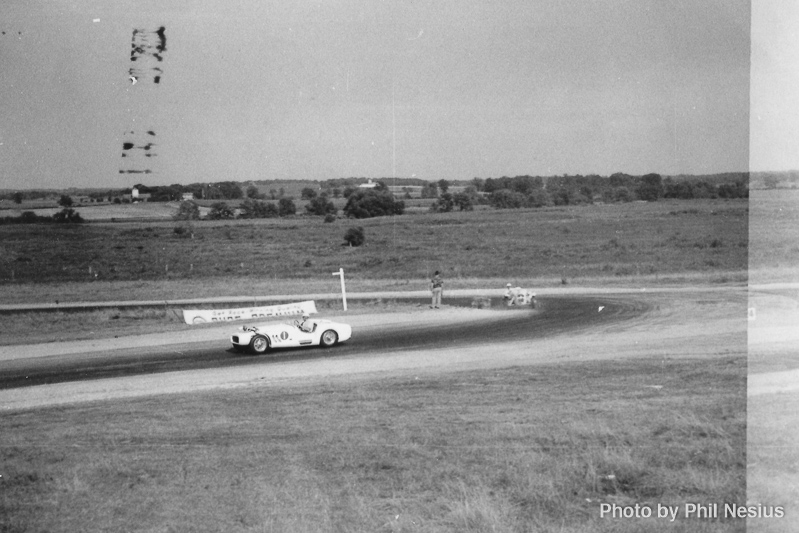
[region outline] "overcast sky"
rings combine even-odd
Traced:
[[[319,180],[353,176],[464,179],[509,175],[691,173],[742,171],[749,169],[750,2],[739,0],[642,0],[354,1],[212,0],[62,1],[2,0],[0,12],[0,189],[81,186],[119,188],[138,183],[151,185],[214,181],[300,178]],[[752,83],[753,90],[771,91],[766,76],[781,72],[778,56],[787,44],[755,30],[754,56],[762,61],[762,86]],[[781,112],[774,103],[753,107],[752,127],[779,137]],[[753,16],[792,36],[797,18],[793,2],[768,0],[759,4],[793,11],[792,23],[761,8]],[[777,159],[764,153],[754,166],[796,168],[796,152]],[[774,91],[787,94],[795,73]],[[142,48],[131,62],[132,44]]]

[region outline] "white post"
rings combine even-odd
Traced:
[[[346,289],[345,288],[344,273],[343,268],[340,268],[338,272],[331,273],[334,275],[338,275],[340,276],[342,296],[343,302],[343,311],[347,311]]]

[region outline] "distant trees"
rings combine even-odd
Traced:
[[[719,185],[717,191],[720,198],[749,198],[749,191],[745,183],[739,181],[734,183],[726,183]]]
[[[306,187],[302,189],[301,194],[301,199],[306,200],[311,200],[317,197],[317,193],[318,194],[316,190],[310,187]]]
[[[211,205],[211,209],[208,214],[208,219],[213,220],[222,220],[231,219],[235,218],[235,212],[227,203],[223,202],[217,202]]]
[[[306,211],[310,214],[314,215],[323,216],[330,214],[336,215],[337,210],[333,202],[329,200],[327,194],[323,194],[312,199],[306,207]]]
[[[296,206],[292,199],[288,198],[280,198],[278,205],[278,212],[280,217],[288,216],[296,214]]]
[[[51,216],[38,215],[31,211],[24,211],[19,217],[0,217],[0,224],[36,224],[59,223],[83,223],[84,219],[73,209],[69,208],[65,208]]]
[[[434,183],[428,182],[423,185],[421,192],[421,198],[434,198],[438,197],[438,186]]]
[[[431,206],[430,210],[433,212],[448,212],[452,211],[456,208],[461,211],[470,211],[474,209],[473,199],[471,195],[465,192],[460,192],[453,194],[444,191]]]
[[[774,189],[778,187],[779,181],[777,177],[769,175],[764,177],[764,185],[766,189]]]
[[[493,207],[498,209],[517,208],[525,207],[527,204],[527,198],[521,193],[507,189],[498,189],[491,192],[488,198],[489,204]]]
[[[246,190],[246,194],[247,198],[252,199],[262,199],[266,196],[264,194],[260,193],[259,188],[254,185],[249,185]]]
[[[69,207],[73,205],[73,199],[68,195],[61,195],[60,200],[59,198],[58,205],[59,205],[63,207]]]
[[[450,193],[444,192],[438,197],[435,203],[431,204],[430,210],[434,212],[448,212],[452,211],[455,205],[453,197]]]
[[[155,202],[168,202],[181,200],[185,188],[179,184],[171,184],[173,185],[148,188],[150,196],[148,201]],[[145,193],[140,188],[140,193]]]
[[[474,209],[473,196],[465,192],[460,192],[453,195],[453,201],[456,207],[457,206],[459,210],[464,211],[470,211]]]
[[[637,191],[637,195],[641,200],[650,201],[656,201],[663,196],[663,190],[662,179],[660,175],[652,173],[642,176]]]
[[[55,213],[52,217],[53,221],[57,223],[83,223],[84,219],[80,215],[80,214],[73,209],[69,208],[63,208],[61,212]]]
[[[613,189],[613,200],[616,202],[630,202],[634,200],[634,197],[631,191],[626,187],[617,187]]]
[[[386,190],[364,189],[359,189],[351,194],[343,210],[346,216],[352,218],[367,218],[383,216],[400,215],[404,213],[405,205],[403,201],[395,200],[393,195]]]
[[[220,194],[222,199],[239,199],[243,197],[243,194],[241,188],[238,183],[234,182],[227,182],[219,182],[214,185],[216,189]]]
[[[14,192],[12,198],[15,204],[21,204],[23,199],[23,194],[20,192]]]
[[[178,210],[173,216],[173,220],[198,220],[200,217],[199,205],[192,201],[183,201],[179,206]]]
[[[48,217],[44,217],[37,215],[32,211],[24,211],[19,218],[19,223],[34,223],[42,221],[42,219],[46,219]]]
[[[247,199],[242,202],[239,207],[241,211],[239,217],[244,219],[263,218],[275,218],[279,216],[279,212],[278,208],[274,203],[251,199]]]

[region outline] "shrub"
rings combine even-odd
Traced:
[[[73,200],[70,196],[66,195],[62,195],[59,200],[58,204],[63,207],[68,207],[72,205],[73,205]]]
[[[79,214],[79,213],[70,208],[64,208],[63,210],[57,213],[52,216],[53,221],[57,223],[81,223],[85,221]]]
[[[664,193],[661,175],[652,173],[642,176],[637,192],[638,195],[641,200],[650,201],[657,201]]]
[[[261,199],[266,198],[264,194],[260,193],[259,189],[254,185],[249,185],[246,190],[246,194],[247,198],[254,199]]]
[[[301,194],[301,199],[307,200],[311,200],[317,197],[317,192],[314,188],[306,187],[302,189]]]
[[[332,201],[329,201],[326,195],[322,195],[312,198],[306,208],[307,212],[314,215],[323,216],[330,214],[335,214],[337,211]]]
[[[246,219],[253,218],[274,218],[279,216],[279,211],[277,206],[273,203],[251,199],[247,199],[240,204],[241,212],[239,216]]]
[[[350,227],[345,233],[344,238],[345,242],[351,246],[357,247],[362,245],[365,241],[365,235],[363,227]]]
[[[280,217],[294,215],[296,212],[296,206],[291,198],[280,198],[278,205],[278,213]]]
[[[20,223],[34,223],[38,222],[41,217],[37,215],[32,211],[24,211],[20,217]]]
[[[385,190],[361,189],[352,193],[349,197],[347,203],[344,208],[344,213],[351,218],[367,218],[383,216],[398,215],[403,214],[405,206],[404,202],[395,200],[392,194]]]
[[[211,209],[208,215],[208,219],[215,220],[232,219],[236,216],[233,210],[226,202],[219,202],[212,204]]]
[[[456,206],[462,211],[470,211],[474,210],[472,196],[464,192],[460,192],[453,195],[453,200]]]
[[[325,215],[324,220],[325,223],[331,223],[336,221],[337,219],[336,215],[331,213],[329,213]]]
[[[500,189],[492,192],[489,196],[489,202],[493,207],[498,209],[517,208],[524,207],[527,203],[527,197],[521,193],[507,189]]]
[[[450,193],[444,192],[440,196],[435,203],[431,204],[430,210],[433,212],[450,212],[454,209],[455,203],[453,197]]]
[[[629,202],[633,201],[634,197],[631,191],[627,187],[618,187],[614,188],[613,195],[615,201],[620,202]]]
[[[195,202],[186,200],[182,202],[179,206],[178,210],[173,216],[173,220],[198,220],[200,216],[199,206]]]

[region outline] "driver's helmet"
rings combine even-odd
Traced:
[[[507,283],[506,286],[507,288],[511,288],[512,286],[512,284],[511,283]]]
[[[309,319],[310,317],[308,313],[303,313],[302,315],[302,319],[305,320]]]

